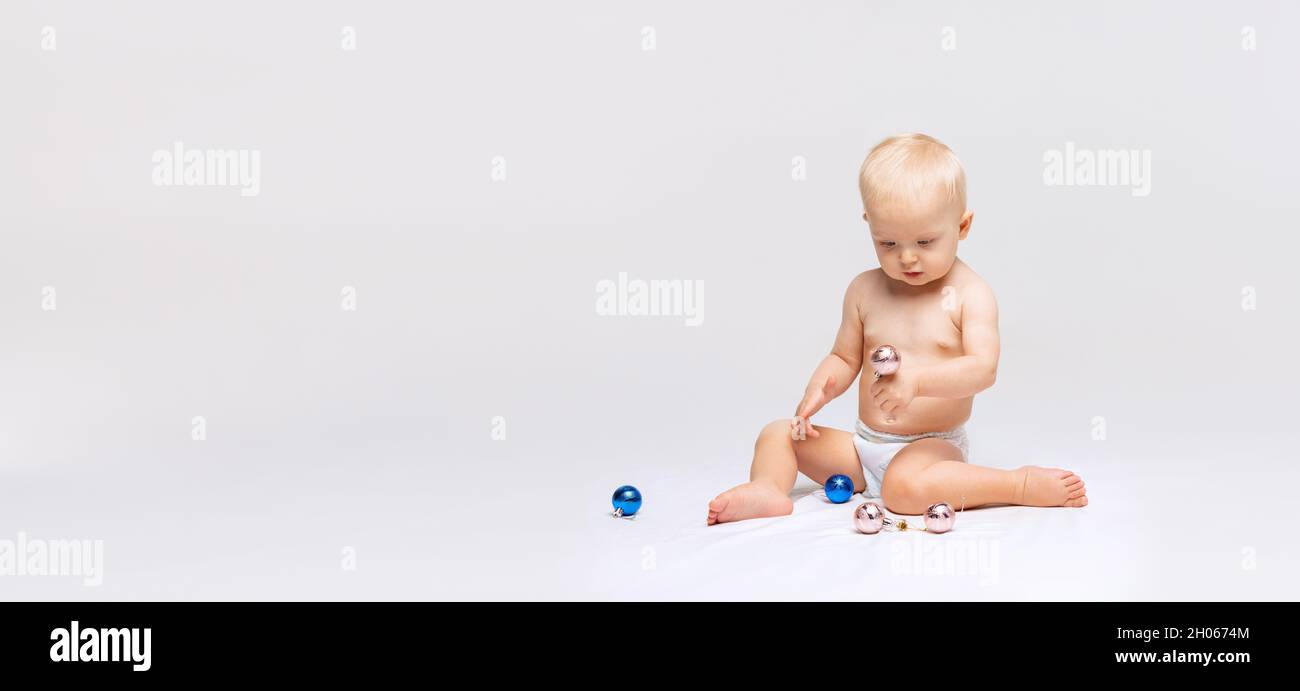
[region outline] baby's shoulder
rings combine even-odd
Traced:
[[[959,315],[965,311],[965,307],[970,306],[974,308],[996,309],[996,300],[991,285],[970,267],[962,262],[958,271],[956,271],[951,284],[956,288],[957,297],[961,303],[963,309],[958,311]]]
[[[965,262],[961,262],[959,271],[955,277],[959,289],[991,294],[992,290],[990,284]]]
[[[873,289],[879,286],[884,275],[880,268],[873,268],[860,273],[853,278],[850,284],[850,289],[855,289],[864,291]]]
[[[851,296],[857,301],[861,301],[867,298],[880,288],[883,274],[879,268],[875,268],[860,273],[853,278],[847,287],[846,296]]]

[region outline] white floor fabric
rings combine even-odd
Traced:
[[[648,494],[644,514],[633,520],[591,520],[608,542],[605,578],[591,582],[592,598],[665,599],[916,601],[935,600],[1219,600],[1294,599],[1295,550],[1287,528],[1267,521],[1251,521],[1252,530],[1243,530],[1211,496],[1176,505],[1159,498],[1184,486],[1206,486],[1194,477],[1142,477],[1130,472],[1087,469],[1090,505],[1082,508],[987,507],[962,511],[950,533],[896,532],[862,535],[852,527],[852,511],[865,500],[860,494],[841,506],[828,502],[820,490],[801,477],[793,515],[705,527],[704,504],[656,506]],[[682,520],[698,522],[673,529],[667,525]]]
[[[204,465],[159,462],[129,476],[44,468],[12,477],[0,490],[0,539],[103,539],[103,584],[87,587],[78,576],[0,575],[0,600],[449,600],[496,601],[651,600],[945,601],[966,600],[1294,600],[1300,574],[1291,490],[1300,478],[1294,470],[1216,472],[1204,460],[1109,457],[1105,462],[1059,459],[1086,479],[1091,504],[1082,509],[1009,507],[967,508],[949,534],[905,533],[858,534],[850,521],[861,495],[842,505],[829,504],[809,479],[799,478],[794,515],[706,526],[707,501],[744,478],[745,468],[723,463],[667,465],[660,457],[610,465],[606,472],[554,474],[554,463],[540,463],[504,484],[471,468],[460,478],[449,479],[443,466],[398,459],[395,451],[363,467],[331,465],[323,452],[309,465],[272,464],[279,452]],[[609,499],[612,488],[629,480],[642,490],[646,503],[634,519],[613,519]]]

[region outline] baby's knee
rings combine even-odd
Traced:
[[[792,431],[791,420],[787,418],[775,420],[765,426],[760,432],[756,444],[792,439]]]
[[[895,476],[887,476],[884,480],[881,490],[881,497],[887,509],[893,512],[903,514],[921,514],[930,502],[925,499],[930,493],[925,480],[918,472]]]

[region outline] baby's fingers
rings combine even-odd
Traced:
[[[809,423],[806,417],[801,416],[797,416],[791,420],[791,438],[795,440],[801,440],[809,436],[815,438],[819,436],[819,432]]]

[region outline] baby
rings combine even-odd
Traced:
[[[815,370],[792,419],[779,419],[766,426],[758,436],[749,481],[722,493],[709,503],[707,524],[790,514],[794,507],[789,495],[799,471],[821,485],[833,474],[846,474],[866,497],[879,497],[891,512],[912,515],[941,500],[956,508],[995,504],[1081,507],[1088,504],[1083,480],[1069,470],[1031,466],[1008,470],[971,465],[964,423],[970,416],[974,395],[994,384],[1000,351],[996,301],[990,287],[956,255],[958,242],[968,236],[974,213],[966,208],[965,173],[954,153],[940,141],[920,133],[890,137],[876,146],[862,165],[858,184],[880,267],[855,276],[844,295],[842,320],[831,352]],[[858,419],[854,433],[807,423],[827,402],[845,392],[862,371],[865,358],[884,343],[896,347],[902,363],[894,374],[876,378],[869,366],[859,386]]]

